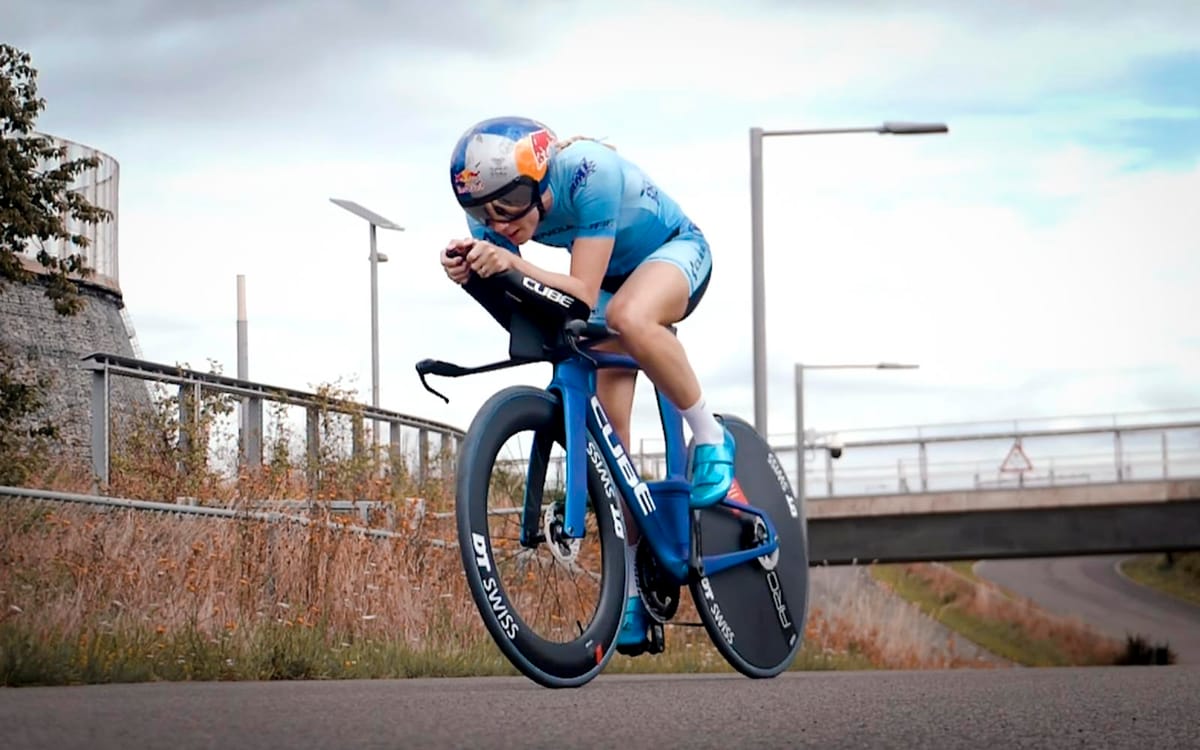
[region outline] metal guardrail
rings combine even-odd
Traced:
[[[0,486],[0,497],[40,501],[50,501],[80,504],[182,515],[275,522],[286,521],[304,525],[321,524],[330,529],[350,532],[378,538],[399,539],[407,538],[402,534],[390,530],[324,521],[319,521],[307,516],[273,511],[261,511],[149,501],[46,490]],[[445,546],[445,542],[441,540],[428,540],[435,546]]]
[[[1165,479],[1196,474],[1200,468],[1200,444],[1187,446],[1172,459],[1168,434],[1190,431],[1200,434],[1200,420],[1147,424],[1127,424],[1119,426],[1052,429],[1030,429],[1007,432],[965,432],[960,434],[886,439],[847,440],[841,444],[842,460],[833,459],[827,445],[820,442],[806,445],[806,450],[824,457],[825,496],[835,496],[835,478],[853,479],[856,472],[869,472],[880,467],[850,466],[845,459],[865,450],[908,449],[910,465],[915,458],[916,478],[911,487],[904,465],[898,460],[893,475],[899,492],[927,492],[939,489],[983,489],[988,485],[1010,485],[1019,489],[1029,484],[1056,486],[1155,478]],[[992,456],[994,478],[979,469],[988,459],[981,456],[967,457],[964,451],[955,461],[932,463],[929,459],[930,448],[986,444],[994,445],[999,441],[1007,442],[1006,457]],[[1098,437],[1111,440],[1107,459],[1099,450],[1082,456],[1077,447],[1080,441]],[[1134,436],[1156,436],[1160,445],[1156,451],[1131,451],[1127,444]],[[1031,442],[1043,445],[1037,463],[1043,467],[1040,475],[1034,473],[1032,463],[1023,466]],[[939,466],[964,465],[973,462],[977,468],[969,474],[959,471],[953,480],[950,472],[940,475],[933,470]],[[1052,439],[1073,448],[1069,451],[1056,453],[1045,448]],[[1018,452],[1011,465],[1006,465],[1012,452]],[[857,490],[855,494],[870,494]]]
[[[1095,417],[1070,417],[1023,420],[1025,427],[1017,427],[1017,422],[964,423],[842,431],[840,459],[834,459],[825,439],[805,443],[806,497],[934,492],[944,490],[980,490],[994,487],[1059,486],[1200,476],[1200,420],[1196,409],[1161,413],[1162,421],[1151,421],[1149,413]],[[665,458],[655,439],[643,440],[633,458],[643,476],[661,476]],[[794,441],[771,443],[794,484],[798,487],[797,453]],[[1032,457],[1033,468],[1024,471],[1002,466],[1013,445],[1021,445]],[[1056,429],[1027,426],[1036,421],[1072,423]],[[892,432],[890,436],[850,439],[853,434]],[[1145,421],[1132,421],[1131,417],[1141,415]]]
[[[450,425],[340,399],[322,397],[316,394],[107,353],[94,353],[84,358],[84,369],[92,370],[91,407],[91,441],[93,470],[100,486],[107,486],[109,481],[111,438],[110,430],[112,377],[119,376],[176,385],[179,389],[180,448],[188,448],[188,424],[199,422],[203,391],[223,393],[242,397],[242,418],[241,461],[249,467],[262,464],[263,402],[271,402],[304,407],[307,415],[306,446],[310,487],[315,481],[315,468],[320,448],[320,417],[323,411],[349,415],[353,425],[353,450],[355,455],[364,450],[363,427],[365,420],[387,423],[389,428],[388,452],[394,461],[402,461],[401,429],[405,427],[418,430],[418,450],[417,481],[423,481],[429,474],[429,433],[439,435],[452,463],[456,458],[458,443],[466,432]]]

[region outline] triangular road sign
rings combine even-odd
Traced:
[[[1015,472],[1019,473],[1033,470],[1032,463],[1023,450],[1020,439],[1017,438],[1000,467],[1000,472]]]

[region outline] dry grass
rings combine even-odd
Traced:
[[[0,683],[8,685],[160,679],[243,679],[367,677],[470,674],[516,674],[499,654],[483,628],[466,587],[457,550],[430,545],[433,539],[453,538],[452,522],[401,516],[404,539],[378,539],[324,526],[170,516],[133,511],[19,502],[0,505]],[[797,669],[961,667],[969,662],[937,654],[899,629],[887,629],[848,588],[837,599],[813,604]],[[670,626],[667,653],[654,657],[614,658],[611,671],[730,671],[701,628]],[[692,603],[686,597],[675,622],[698,622]]]
[[[877,565],[875,572],[877,577],[899,594],[913,601],[925,612],[993,652],[1020,664],[1036,666],[1114,664],[1123,652],[1122,643],[1098,633],[1077,618],[1063,618],[1045,612],[1028,599],[1012,595],[987,581],[969,578],[947,566],[936,564]]]
[[[442,455],[433,457],[430,477],[418,485],[403,466],[342,448],[349,421],[332,413],[322,415],[322,450],[317,460],[318,480],[310,486],[303,447],[281,411],[272,413],[263,469],[253,473],[220,471],[221,445],[237,444],[223,427],[232,405],[226,399],[204,396],[199,424],[180,428],[174,398],[164,397],[151,412],[127,413],[114,420],[114,452],[110,495],[160,501],[189,497],[202,504],[237,507],[260,500],[310,498],[318,512],[324,499],[368,499],[391,505],[401,539],[379,539],[317,524],[236,521],[19,501],[0,504],[0,685],[179,679],[272,679],[516,673],[487,636],[466,586],[457,549],[435,544],[456,539],[453,519],[436,519],[431,512],[453,510],[452,478]],[[865,575],[814,589],[798,669],[863,668],[934,668],[989,665],[975,654],[959,654],[952,637],[927,631],[928,620],[911,608],[901,608]],[[666,654],[633,658],[617,656],[609,666],[613,671],[730,671],[700,627],[668,626]],[[92,479],[85,469],[60,460],[28,484],[49,489],[89,491]],[[692,602],[685,596],[676,623],[698,623]],[[187,431],[192,449],[179,449],[180,429]],[[421,497],[426,514],[415,513],[412,497]],[[330,398],[349,395],[327,387]]]
[[[893,669],[947,668],[993,668],[1005,664],[992,655],[961,641],[960,637],[940,627],[923,613],[878,584],[863,566],[847,566],[835,568],[814,568],[811,573],[814,585],[813,598],[807,636],[814,645],[831,651],[859,654],[874,667]]]
[[[412,535],[404,539],[376,539],[319,525],[170,517],[124,510],[114,511],[9,503],[0,510],[0,633],[4,633],[3,683],[38,681],[37,676],[13,662],[19,651],[35,658],[39,652],[77,643],[71,665],[41,665],[64,681],[107,676],[96,658],[121,668],[123,661],[146,661],[151,676],[178,675],[177,660],[246,659],[265,646],[288,660],[316,664],[329,660],[320,654],[365,644],[411,654],[442,654],[449,663],[462,654],[480,654],[485,672],[497,666],[467,591],[456,549],[440,549],[421,542],[427,531],[411,523]],[[273,670],[229,664],[228,676],[271,678]],[[199,642],[200,652],[180,655],[179,643]],[[96,653],[88,646],[107,642],[110,653]],[[344,670],[325,669],[311,676],[339,676]],[[193,665],[197,671],[215,671],[207,663]],[[133,649],[136,655],[110,652]]]

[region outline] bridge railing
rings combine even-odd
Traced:
[[[1029,429],[1006,433],[977,432],[916,438],[843,440],[841,459],[833,459],[826,443],[807,446],[806,485],[809,497],[866,494],[881,494],[1124,482],[1200,476],[1200,421],[1145,423],[1103,428]]]
[[[450,425],[336,398],[331,398],[312,393],[106,353],[95,353],[84,358],[84,368],[92,372],[91,401],[91,451],[94,474],[99,485],[104,488],[109,484],[111,457],[112,380],[117,377],[132,378],[174,386],[178,391],[179,448],[187,450],[191,432],[187,426],[199,423],[204,393],[220,393],[240,397],[242,408],[238,459],[247,467],[261,466],[263,459],[263,403],[275,403],[304,408],[306,415],[305,448],[307,459],[306,473],[309,486],[314,488],[321,441],[320,419],[323,413],[347,415],[352,423],[352,451],[355,456],[366,450],[364,423],[369,421],[388,425],[388,441],[383,445],[392,462],[405,462],[403,431],[417,431],[418,447],[414,477],[421,483],[429,476],[431,454],[430,435],[438,437],[441,451],[453,467],[458,445],[465,432]]]
[[[827,439],[805,444],[805,489],[808,497],[891,494],[1139,481],[1200,476],[1200,409],[1108,415],[1089,415],[984,423],[960,423],[842,431],[840,458],[833,459]],[[640,441],[635,456],[640,471],[647,476],[661,475],[665,461],[654,440]],[[795,487],[798,482],[796,445],[785,439],[771,442]]]

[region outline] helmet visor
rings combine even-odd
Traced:
[[[529,181],[519,180],[494,194],[488,196],[472,205],[463,206],[467,213],[479,221],[486,224],[519,220],[537,206],[538,196],[537,185]]]

